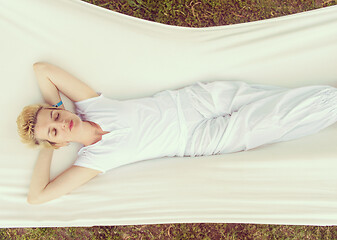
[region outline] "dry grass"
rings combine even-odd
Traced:
[[[163,0],[159,1],[145,0],[120,0],[116,1],[98,0],[82,0],[114,11],[132,16],[152,21],[173,25],[189,27],[201,27],[225,25],[254,21],[287,15],[323,7],[331,6],[337,4],[337,0],[248,0]]]

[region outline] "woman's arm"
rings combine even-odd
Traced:
[[[63,172],[51,181],[50,180],[50,167],[53,153],[53,149],[42,149],[37,160],[33,173],[27,200],[28,203],[33,204],[39,204],[55,199],[68,193],[82,185],[98,175],[100,171],[92,169],[82,167],[78,166],[73,166],[69,168]]]
[[[60,91],[71,100],[75,102],[98,96],[98,95],[94,90],[84,83],[75,77],[58,67],[54,65],[43,62],[36,62],[33,66],[38,82],[40,89],[45,100],[48,104],[53,105],[58,103],[61,99],[59,94],[59,90]]]

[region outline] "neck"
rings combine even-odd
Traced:
[[[76,141],[86,146],[91,145],[101,140],[103,134],[107,133],[102,130],[99,125],[89,121],[83,121],[83,128],[81,132],[82,133],[81,136],[80,141]]]

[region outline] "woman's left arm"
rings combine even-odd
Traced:
[[[90,180],[96,176],[101,172],[97,170],[73,165],[64,171],[56,177],[50,182],[50,167],[53,153],[54,149],[41,149],[34,169],[28,194],[27,198],[27,202],[31,204],[41,204],[52,200],[60,197],[72,191]]]

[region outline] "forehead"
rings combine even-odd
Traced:
[[[53,110],[51,109],[41,109],[38,113],[36,120],[35,131],[34,130],[35,136],[36,138],[41,139],[49,139],[48,132],[49,122],[50,124],[51,118],[51,114]]]

